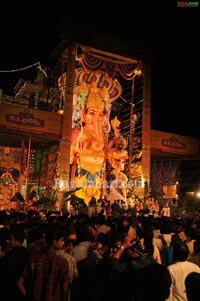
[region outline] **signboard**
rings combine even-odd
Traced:
[[[171,153],[188,156],[199,156],[199,139],[185,136],[178,135],[170,133],[157,131],[155,130],[151,130],[151,150],[153,150],[163,152]]]
[[[6,104],[2,104],[1,108],[0,119],[0,128],[16,131],[20,131],[33,132],[36,134],[47,135],[50,137],[56,137],[61,138],[61,133],[62,117],[60,114],[53,112],[49,112],[38,110],[23,108],[18,106],[14,106]]]

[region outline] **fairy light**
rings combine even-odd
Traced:
[[[12,73],[21,71],[29,69],[33,67],[37,66],[40,71],[42,71],[42,72],[45,76],[46,78],[47,76],[47,75],[45,71],[41,68],[41,66],[40,62],[37,62],[33,64],[28,66],[16,69],[6,70],[0,70],[0,73]]]

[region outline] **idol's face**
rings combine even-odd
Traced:
[[[103,111],[95,108],[89,108],[87,111],[86,115],[85,116],[85,123],[86,125],[89,124],[95,123],[95,121],[103,122],[104,118],[104,116]]]

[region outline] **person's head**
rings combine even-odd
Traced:
[[[33,243],[42,239],[44,239],[44,234],[43,230],[41,226],[36,226],[38,227],[32,227],[28,232],[27,239],[29,244]]]
[[[181,242],[181,239],[177,233],[174,233],[171,237],[170,245],[173,246],[176,244]]]
[[[192,272],[188,274],[185,279],[185,285],[187,300],[190,301],[199,301],[199,297],[200,281],[200,273],[196,272]]]
[[[130,228],[130,224],[131,226],[129,218],[125,216],[123,216],[119,218],[117,225],[117,229],[120,233],[125,234],[127,234]]]
[[[78,243],[88,241],[92,240],[91,239],[91,233],[90,229],[89,224],[85,223],[81,224],[80,223],[76,225],[76,238]]]
[[[141,291],[140,290],[141,297],[141,301],[151,300],[158,301],[164,301],[169,297],[170,291],[170,287],[172,282],[169,270],[167,268],[160,264],[156,263],[152,263],[145,266],[141,269],[140,275],[140,279]]]
[[[61,226],[57,224],[52,225],[50,224],[46,232],[45,233],[45,240],[48,248],[49,247],[53,247],[55,249],[63,249],[63,248],[65,244],[65,234]]]
[[[174,260],[177,261],[186,261],[189,255],[189,251],[188,247],[186,243],[182,241],[178,242],[173,245],[173,250]]]
[[[184,231],[185,226],[183,220],[181,220],[177,222],[175,230],[176,233],[180,233]]]
[[[198,237],[194,242],[193,246],[194,250],[194,253],[196,253],[200,252],[200,238]]]
[[[109,238],[109,246],[111,250],[116,250],[120,245],[121,247],[121,245],[123,241],[123,237],[122,233],[116,230],[112,230],[107,233],[107,234]]]
[[[7,241],[3,239],[0,239],[0,258],[4,256],[5,255],[7,251],[9,246]]]
[[[12,247],[15,247],[22,246],[23,243],[26,236],[25,233],[24,229],[19,225],[17,225],[13,226],[10,230],[9,235],[9,242]]]

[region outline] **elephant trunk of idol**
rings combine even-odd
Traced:
[[[103,149],[104,148],[105,140],[105,136],[103,132],[102,122],[97,118],[94,122],[94,139],[92,145],[94,149],[94,150],[98,151]]]

